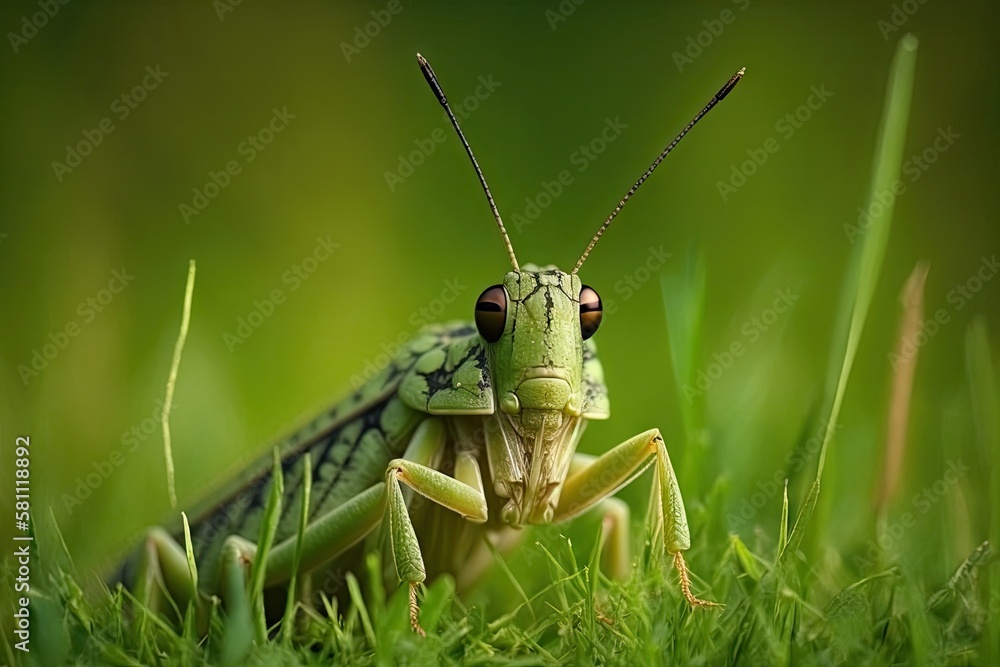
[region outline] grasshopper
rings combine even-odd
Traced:
[[[715,605],[693,595],[683,553],[691,544],[682,495],[661,432],[653,427],[594,457],[575,451],[589,421],[610,417],[608,395],[593,339],[602,319],[602,302],[596,290],[582,282],[577,272],[624,205],[691,128],[731,91],[746,70],[741,68],[667,146],[612,210],[571,271],[519,264],[488,185],[430,64],[418,54],[420,70],[454,127],[479,179],[511,264],[501,282],[482,291],[475,303],[474,322],[430,326],[405,346],[377,376],[284,441],[270,464],[264,460],[255,474],[192,524],[190,541],[200,574],[196,583],[179,539],[162,528],[151,529],[124,576],[141,602],[162,610],[168,598],[185,603],[218,592],[227,606],[241,600],[258,548],[251,540],[260,535],[270,494],[280,499],[271,548],[263,558],[264,587],[279,593],[296,576],[351,569],[365,550],[382,548],[388,577],[409,587],[411,627],[420,634],[418,592],[425,579],[449,571],[461,591],[476,581],[493,563],[493,550],[503,553],[519,544],[523,526],[563,523],[598,505],[603,513],[607,539],[604,567],[612,577],[626,578],[630,573],[628,507],[612,495],[652,465],[655,469],[650,514],[657,547],[674,560],[683,596],[693,606]]]

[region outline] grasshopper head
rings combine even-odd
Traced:
[[[583,342],[595,332],[601,320],[601,302],[595,290],[582,284],[578,276],[550,266],[540,268],[528,264],[521,270],[507,273],[502,284],[492,286],[481,294],[476,305],[476,325],[487,346],[491,377],[499,408],[498,415],[508,455],[518,460],[502,467],[524,471],[518,479],[496,479],[499,494],[510,499],[503,518],[513,524],[547,522],[559,497],[555,492],[564,480],[574,442],[573,436],[583,410]]]
[[[520,433],[535,434],[544,429],[551,438],[561,424],[563,415],[580,416],[582,406],[581,384],[583,341],[593,335],[601,320],[601,302],[595,290],[582,284],[577,275],[566,273],[552,266],[539,268],[529,264],[522,270],[507,273],[502,284],[492,286],[481,294],[476,305],[476,326],[490,349],[491,373],[501,411],[510,417]]]

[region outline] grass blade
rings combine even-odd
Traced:
[[[762,575],[757,565],[755,558],[748,548],[738,535],[732,534],[730,537],[730,544],[735,556],[743,571],[755,582],[760,582]]]
[[[882,204],[884,193],[890,192],[899,179],[911,98],[918,42],[915,36],[908,34],[898,44],[889,79],[881,122],[866,210],[872,213],[870,225],[863,235],[862,242],[854,247],[841,298],[838,332],[846,333],[846,341],[833,349],[828,380],[828,401],[831,405],[829,418],[820,450],[815,480],[804,504],[800,509],[791,533],[779,560],[787,560],[787,555],[797,549],[817,501],[828,449],[839,420],[839,415],[847,384],[867,317],[886,250],[892,218],[893,202]]]
[[[779,527],[778,550],[778,556],[783,552],[788,540],[788,482],[786,478],[783,489],[782,508]]]
[[[516,592],[521,601],[521,606],[526,607],[532,617],[532,621],[537,620],[535,616],[534,610],[530,603],[529,598],[516,575],[512,571],[503,557],[489,540],[484,538],[483,542],[492,555],[494,564],[498,567],[510,584],[513,591]]]
[[[300,507],[300,516],[291,575],[289,583],[285,610],[282,622],[282,641],[284,645],[289,646],[291,642],[294,625],[294,617],[295,601],[298,594],[297,581],[301,557],[301,552],[308,521],[308,514],[310,502],[312,478],[312,465],[311,452],[306,451],[303,457],[303,482],[302,501]]]
[[[177,505],[173,457],[169,424],[169,418],[180,361],[188,331],[195,279],[196,265],[194,260],[190,260],[179,334],[175,346],[165,391],[165,396],[161,416],[162,431],[168,493],[171,508],[176,509]]]
[[[704,394],[696,389],[696,372],[701,359],[701,347],[706,275],[704,257],[693,247],[688,254],[683,268],[679,271],[669,271],[661,276],[661,290],[668,332],[671,361],[678,393],[681,398],[682,417],[688,454],[684,458],[683,478],[692,483],[704,476],[696,474],[700,468],[700,461],[707,446],[704,424]],[[691,489],[692,494],[697,495],[697,489]]]
[[[1000,402],[985,322],[981,316],[972,321],[966,332],[966,360],[974,427],[980,459],[988,462],[990,498],[989,542],[995,549],[1000,543],[1000,463],[997,459],[1000,446],[1000,415],[997,410]],[[985,651],[986,663],[995,664],[1000,650],[1000,627],[997,622],[988,623]],[[1000,600],[1000,566],[995,559],[987,568],[987,584],[990,601]]]
[[[257,550],[252,562],[249,579],[251,611],[254,616],[254,627],[258,644],[262,646],[267,640],[267,628],[264,608],[263,591],[268,557],[274,540],[281,513],[282,498],[284,493],[283,480],[283,471],[279,452],[276,447],[273,451],[273,468],[271,489],[261,524]]]
[[[349,572],[346,576],[346,582],[348,587],[349,595],[355,609],[360,616],[364,634],[371,647],[376,648],[378,644],[369,614],[362,595],[358,581],[354,575]]]
[[[899,178],[911,100],[918,41],[912,34],[907,34],[898,44],[889,80],[874,161],[866,209],[871,215],[871,221],[860,246],[856,246],[851,259],[851,265],[842,295],[840,323],[849,322],[839,373],[828,375],[828,390],[834,386],[830,418],[820,452],[817,479],[821,478],[829,443],[839,412],[886,250],[891,224],[894,200],[885,205],[881,201],[886,193],[891,193]],[[831,362],[831,372],[839,356],[835,347]]]
[[[184,538],[186,557],[192,585],[192,602],[197,605],[198,595],[198,574],[194,554],[189,522],[186,512],[181,513],[183,524]]]

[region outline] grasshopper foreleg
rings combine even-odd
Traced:
[[[690,590],[690,576],[681,552],[690,548],[690,536],[680,489],[663,440],[658,429],[652,429],[627,440],[592,461],[577,458],[567,477],[553,521],[561,522],[578,515],[597,503],[608,498],[619,489],[628,484],[651,465],[655,464],[656,476],[654,487],[656,511],[652,513],[659,525],[654,533],[661,534],[665,551],[671,555],[679,574],[681,590],[686,600],[693,606],[719,606],[715,603],[697,598]]]
[[[388,497],[389,533],[394,564],[400,581],[409,585],[411,626],[416,633],[424,634],[419,624],[419,612],[416,596],[418,585],[426,579],[426,571],[401,487],[401,482],[429,500],[453,511],[472,522],[481,523],[487,520],[487,505],[483,490],[480,469],[474,457],[467,453],[459,453],[456,457],[454,479],[431,467],[404,458],[391,461],[386,472],[386,484]],[[445,432],[443,421],[431,418],[421,424],[410,447],[429,452],[444,446]],[[441,458],[435,455],[426,458],[432,461]],[[425,440],[416,443],[418,436]],[[436,448],[429,445],[437,442]]]

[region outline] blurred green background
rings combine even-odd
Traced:
[[[737,68],[747,66],[745,80],[677,149],[622,213],[581,272],[614,308],[597,336],[612,400],[613,418],[590,426],[581,448],[597,453],[653,425],[664,430],[698,532],[707,520],[697,509],[717,478],[726,479],[731,516],[756,492],[766,493],[767,505],[734,527],[748,542],[776,527],[781,497],[766,488],[800,437],[816,433],[839,293],[852,243],[844,225],[856,224],[867,188],[887,73],[897,40],[908,31],[921,39],[906,156],[921,156],[943,130],[959,135],[927,168],[905,173],[886,260],[829,461],[828,522],[818,541],[840,550],[856,549],[872,531],[872,490],[881,464],[901,287],[918,260],[928,260],[926,313],[944,308],[950,319],[920,349],[899,511],[913,510],[912,496],[960,458],[972,467],[908,536],[931,578],[941,579],[987,535],[987,473],[977,463],[967,396],[964,339],[973,316],[985,316],[994,357],[1000,352],[1000,278],[988,282],[959,308],[949,294],[1000,249],[997,199],[1000,7],[994,2],[891,2],[485,3],[372,3],[70,2],[33,33],[23,22],[43,9],[20,0],[0,9],[5,34],[0,105],[0,289],[3,305],[0,389],[3,488],[9,488],[15,436],[32,436],[32,489],[36,520],[51,508],[80,567],[103,567],[123,553],[141,528],[170,518],[157,413],[177,331],[188,259],[198,265],[191,329],[179,375],[172,423],[180,506],[187,509],[312,411],[342,394],[430,309],[442,320],[470,317],[476,295],[510,268],[472,171],[416,65],[417,50],[430,60],[454,104],[492,85],[462,122],[504,215],[520,261],[571,267],[607,213],[657,153]],[[681,422],[683,397],[673,381],[660,280],[682,270],[692,246],[704,253],[708,281],[700,369],[739,340],[748,351],[706,389],[709,456],[692,472]],[[187,222],[180,209],[233,159],[241,171]],[[286,299],[239,345],[224,338],[276,289]],[[772,306],[776,290],[792,290],[796,304],[751,342],[746,326]],[[70,172],[52,166],[107,118],[115,126]],[[719,194],[723,183],[772,137],[778,147],[734,193]],[[564,169],[573,178],[529,226],[514,222]],[[386,178],[439,127],[446,137],[401,183]],[[80,330],[35,376],[18,371],[73,322]],[[595,159],[581,161],[579,148],[600,136],[608,118],[628,125]],[[271,123],[275,108],[293,116],[261,151],[243,144]],[[317,237],[340,245],[304,279],[288,278],[317,249]],[[129,110],[120,98],[142,84],[148,67],[167,74]],[[97,312],[86,300],[102,298],[115,269],[135,277]],[[786,121],[816,90],[830,93],[797,127]],[[812,461],[789,487],[794,512],[814,470]],[[620,494],[640,508],[648,495],[648,476]],[[661,267],[645,272],[652,248],[673,254]],[[0,508],[11,517],[11,494],[4,493]]]

